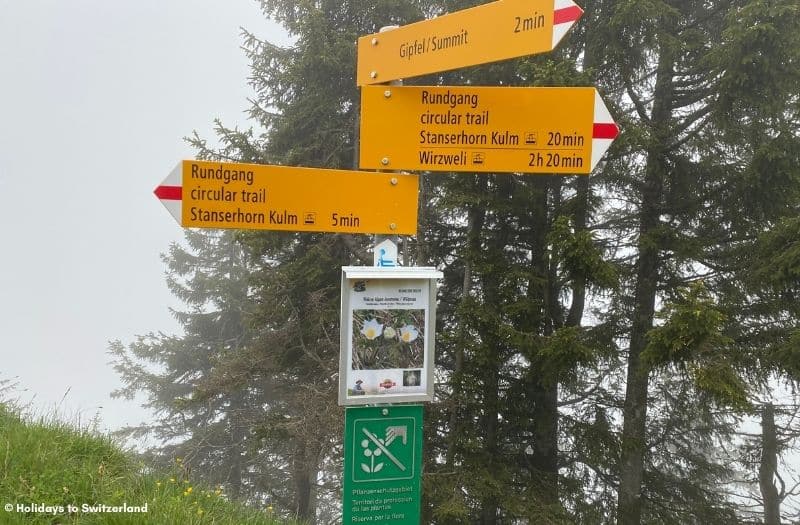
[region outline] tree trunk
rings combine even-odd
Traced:
[[[558,487],[558,379],[545,377],[544,372],[534,365],[530,369],[527,384],[527,396],[532,408],[531,414],[533,427],[530,462],[531,468],[531,483],[528,490],[531,497],[542,505],[555,505],[559,504]],[[534,180],[533,185],[537,190],[534,200],[531,204],[531,253],[531,275],[528,286],[527,301],[537,309],[530,313],[525,331],[546,336],[551,335],[553,331],[552,321],[554,314],[551,310],[557,303],[557,297],[553,298],[553,276],[550,271],[549,257],[547,247],[547,233],[549,229],[548,212],[548,194],[551,182],[548,178],[542,177]]]
[[[459,413],[459,407],[461,403],[462,385],[465,355],[464,348],[469,333],[463,321],[460,325],[459,341],[454,349],[454,362],[451,380],[451,397],[449,421],[449,433],[447,439],[446,465],[452,468],[455,457],[457,443],[462,437],[463,419]],[[467,300],[472,286],[472,277],[474,260],[480,252],[480,241],[485,219],[485,207],[478,202],[469,206],[468,213],[466,252],[464,258],[464,274],[462,284],[462,302]],[[473,181],[476,194],[486,191],[486,178],[480,176]]]
[[[558,395],[558,384],[555,382],[551,384],[543,384],[537,381],[529,393],[529,397],[533,403],[532,417],[534,424],[533,442],[531,462],[533,478],[530,489],[535,491],[533,495],[541,504],[550,506],[559,505],[558,478],[558,411],[557,407]]]
[[[484,411],[482,421],[484,433],[484,455],[488,465],[495,463],[501,465],[499,454],[498,418],[500,413],[499,376],[502,363],[501,354],[501,341],[498,324],[490,322],[481,327],[481,334],[486,354],[484,359],[486,364],[483,387],[483,399]],[[495,271],[488,271],[482,275],[485,302],[484,307],[498,312],[502,310],[502,300],[499,292],[502,277]],[[493,258],[503,257],[503,251],[508,242],[510,230],[509,221],[499,218],[497,235],[491,237],[487,245],[487,256]],[[499,497],[492,491],[483,497],[480,525],[497,525],[498,521]],[[511,197],[511,188],[512,180],[510,175],[496,176],[498,198],[507,201]]]
[[[228,469],[229,467],[228,483],[231,499],[238,500],[243,497],[243,477],[245,470],[243,455],[245,452],[245,432],[244,423],[239,415],[244,406],[244,394],[240,391],[235,394],[233,402],[229,408],[230,412],[230,432],[231,442],[226,452],[228,456]]]
[[[762,451],[759,472],[759,484],[764,506],[764,525],[780,525],[781,521],[780,512],[780,496],[774,482],[777,472],[777,436],[774,415],[774,406],[769,403],[762,407]]]
[[[567,326],[575,327],[581,324],[585,306],[586,294],[586,275],[574,275],[571,288],[572,298],[566,321]],[[582,177],[577,180],[575,202],[576,200],[575,210],[573,218],[573,224],[576,233],[585,231],[587,227],[587,213],[589,190],[589,177]]]
[[[667,172],[666,150],[671,138],[669,123],[674,90],[673,81],[674,60],[669,45],[662,34],[651,120],[653,126],[651,143],[648,148],[639,219],[638,254],[633,314],[628,361],[626,392],[623,414],[624,418],[620,464],[620,483],[618,497],[618,525],[640,525],[642,515],[642,488],[646,448],[646,426],[648,381],[649,369],[641,362],[641,355],[647,344],[647,333],[652,327],[659,274],[659,245],[656,236],[660,223],[662,191]]]
[[[316,513],[315,498],[315,482],[317,474],[317,463],[316,459],[305,444],[302,443],[297,445],[294,458],[293,473],[295,489],[295,497],[296,505],[295,514],[300,523],[315,524]]]
[[[491,350],[487,359],[489,366],[487,366],[483,392],[484,413],[482,423],[484,434],[484,451],[486,464],[490,465],[494,462],[499,450],[497,433],[499,409],[498,382],[499,368],[496,347]],[[491,491],[482,498],[480,525],[498,525],[497,516],[499,504],[499,498]],[[495,345],[498,341],[490,340],[488,344]]]

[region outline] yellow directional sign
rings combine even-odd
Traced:
[[[479,6],[359,38],[358,47],[357,82],[358,86],[378,83],[512,58],[551,51],[584,11],[571,0],[500,0]]]
[[[179,164],[154,192],[182,227],[189,227],[356,233],[415,234],[417,225],[418,177],[410,174],[384,173],[183,160]]]
[[[449,171],[589,174],[618,133],[618,128],[595,89],[590,87],[531,88],[517,87],[364,86],[362,90],[360,144],[360,168],[366,169]]]

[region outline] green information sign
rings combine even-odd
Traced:
[[[422,405],[394,405],[379,407],[347,407],[345,416],[343,506],[343,524],[362,523],[402,525],[419,525],[421,504],[422,426]]]

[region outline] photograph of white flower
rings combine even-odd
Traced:
[[[375,319],[371,319],[365,322],[364,322],[360,332],[368,340],[373,340],[382,335],[384,329],[384,325],[379,323]]]
[[[393,309],[391,310],[353,310],[353,319],[352,370],[399,369],[422,368],[424,358],[425,309]]]

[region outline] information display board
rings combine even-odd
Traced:
[[[414,267],[343,267],[342,272],[342,301],[340,335],[341,339],[339,389],[339,405],[431,401],[433,392],[433,382],[436,281],[443,274],[434,268]]]

